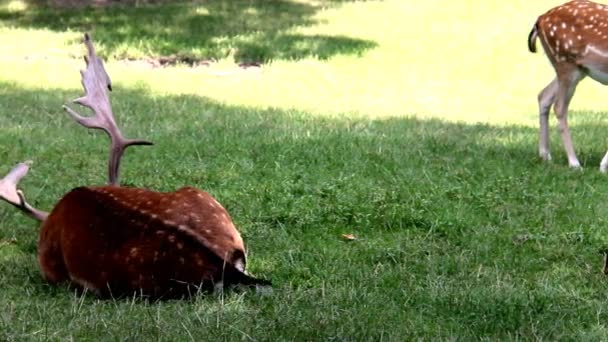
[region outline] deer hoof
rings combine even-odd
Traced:
[[[551,161],[552,159],[550,152],[546,151],[540,151],[539,154],[541,159],[545,161]]]

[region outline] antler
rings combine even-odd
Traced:
[[[0,198],[13,205],[31,217],[39,221],[44,221],[48,215],[48,213],[37,209],[28,204],[22,191],[17,189],[17,185],[22,178],[26,175],[29,169],[29,165],[32,162],[28,162],[20,163],[16,166],[2,179],[0,179]]]
[[[111,145],[108,169],[109,171],[109,183],[113,185],[119,185],[119,171],[120,161],[125,149],[129,146],[134,145],[153,145],[149,141],[125,138],[116,124],[112,111],[108,91],[112,91],[110,79],[103,65],[103,61],[96,54],[89,34],[85,32],[84,41],[88,51],[88,55],[84,57],[87,65],[86,70],[81,70],[82,80],[82,84],[85,91],[85,95],[72,101],[72,102],[91,108],[95,115],[88,117],[84,117],[66,105],[63,106],[70,116],[82,125],[88,128],[104,130],[108,135],[111,141]]]

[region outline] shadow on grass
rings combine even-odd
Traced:
[[[219,59],[232,55],[237,63],[261,63],[273,60],[295,60],[311,57],[326,59],[339,54],[359,55],[376,46],[376,42],[339,35],[306,35],[293,32],[293,28],[310,26],[318,24],[315,14],[325,6],[339,6],[338,2],[324,2],[320,5],[284,0],[237,0],[233,1],[213,0],[202,2],[185,2],[140,6],[118,6],[74,8],[62,8],[42,6],[32,3],[26,11],[12,11],[5,9],[0,11],[0,20],[8,25],[27,28],[46,29],[61,32],[69,30],[76,31],[91,31],[100,45],[100,53],[106,57],[118,58],[171,57],[169,61],[193,64],[206,59]]]

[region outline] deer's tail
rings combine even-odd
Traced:
[[[225,279],[224,278],[225,283],[230,284],[237,284],[247,286],[265,286],[272,287],[272,282],[268,280],[256,278],[249,275],[244,272],[239,270],[235,268],[230,269],[232,270],[226,270]]]
[[[536,22],[528,36],[528,48],[530,52],[535,53],[537,52],[536,44],[536,40],[538,36],[538,25]]]

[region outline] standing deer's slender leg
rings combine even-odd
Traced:
[[[540,134],[539,141],[539,154],[542,159],[547,161],[551,160],[551,157],[549,145],[549,114],[552,106],[555,102],[558,86],[557,78],[555,79],[545,87],[538,95],[539,109]]]
[[[559,129],[567,155],[570,168],[581,169],[581,165],[576,156],[573,146],[571,136],[569,131],[567,113],[569,105],[578,83],[586,76],[580,71],[576,65],[572,64],[561,64],[556,67],[558,76],[557,79],[558,86],[555,104],[555,111],[558,121]]]
[[[603,158],[600,164],[600,172],[605,173],[607,172],[608,168],[608,151]]]

